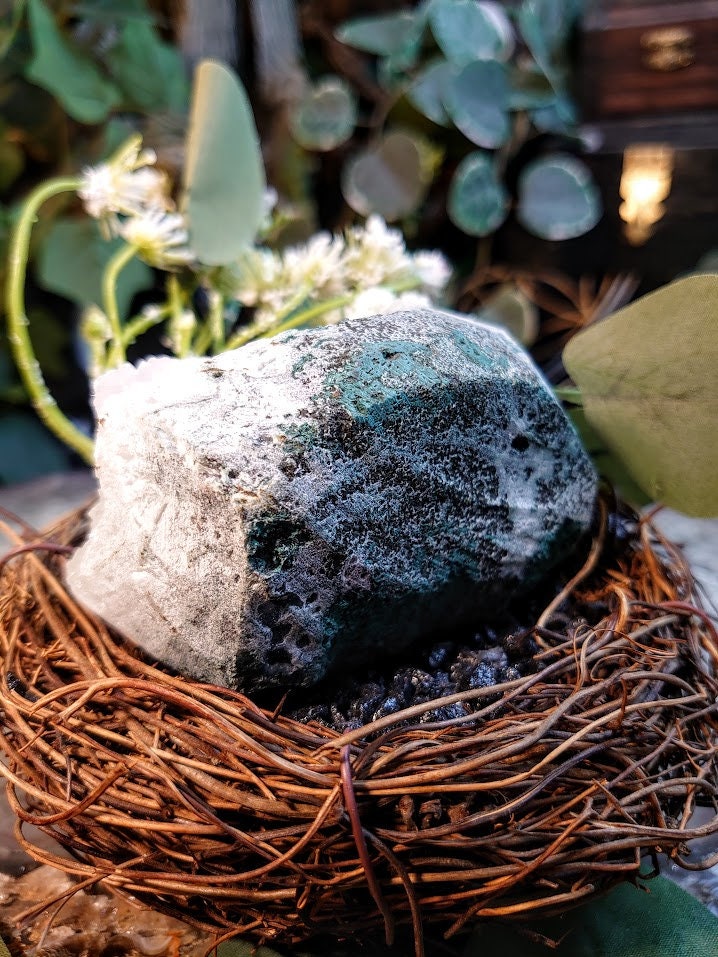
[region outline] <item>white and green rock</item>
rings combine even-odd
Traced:
[[[104,375],[97,384],[99,502],[93,510],[90,537],[69,563],[68,579],[75,596],[156,658],[193,677],[244,689],[312,685],[332,669],[345,670],[497,613],[549,572],[589,528],[596,491],[596,475],[562,409],[524,351],[504,332],[454,314],[426,311],[398,313],[281,335],[213,358],[182,359],[157,358]]]

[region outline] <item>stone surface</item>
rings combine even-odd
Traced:
[[[427,636],[494,614],[567,553],[590,522],[596,487],[595,473],[562,410],[524,352],[503,332],[450,313],[415,312],[376,317],[308,331],[287,333],[214,358],[182,360],[158,358],[107,374],[97,387],[99,504],[93,509],[91,537],[69,563],[69,583],[76,596],[155,657],[194,677],[251,690],[312,684],[333,668],[348,668]]]

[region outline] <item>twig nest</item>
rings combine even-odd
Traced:
[[[69,564],[68,581],[76,597],[158,659],[195,678],[242,689],[312,685],[334,667],[365,663],[386,648],[396,651],[441,628],[458,628],[479,615],[492,616],[520,591],[535,584],[589,527],[597,478],[576,434],[530,359],[506,333],[454,314],[427,311],[400,313],[283,335],[214,358],[181,360],[162,358],[107,374],[97,384],[99,504],[93,509],[91,535]]]

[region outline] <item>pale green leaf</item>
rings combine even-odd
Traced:
[[[45,289],[67,298],[81,305],[102,304],[101,283],[102,274],[108,261],[123,243],[118,239],[107,242],[101,236],[95,221],[88,219],[58,219],[51,226],[39,252],[38,266],[40,282]],[[133,296],[138,292],[152,287],[152,273],[149,267],[135,258],[120,273],[117,286],[118,306],[123,317],[127,314]]]
[[[476,151],[466,156],[457,167],[450,188],[447,206],[449,216],[453,223],[469,235],[478,236],[485,236],[495,231],[505,220],[508,209],[509,197],[498,177],[495,165],[489,155],[481,151]]]
[[[6,2],[0,12],[0,58],[4,57],[12,44],[16,36],[21,23],[26,4],[26,0],[9,0],[9,3]]]
[[[263,194],[265,186],[265,176],[258,136],[250,104],[242,84],[230,70],[218,62],[206,60],[197,68],[187,141],[182,205],[188,220],[191,247],[201,261],[209,265],[222,265],[235,259],[243,248],[253,243],[264,216]]]
[[[376,146],[358,153],[346,164],[342,176],[342,190],[347,203],[357,212],[364,216],[378,212],[386,221],[394,221],[413,213],[424,197],[426,188],[422,159],[422,144],[414,137],[404,132],[390,132],[382,138]]]
[[[537,307],[517,288],[511,284],[507,284],[500,287],[490,299],[484,303],[477,315],[481,321],[500,326],[505,329],[520,343],[526,347],[530,347],[536,340],[539,329],[539,316]]]
[[[151,23],[131,18],[122,28],[119,40],[107,54],[106,61],[108,68],[132,107],[146,112],[167,111],[183,112],[186,108],[189,94],[189,85],[181,54],[160,39]]]
[[[83,123],[92,124],[102,122],[111,110],[121,102],[121,95],[117,87],[103,76],[96,65],[86,56],[74,48],[60,31],[51,12],[42,0],[28,0],[30,32],[33,46],[33,58],[26,72],[27,78],[56,97],[70,116]]]
[[[570,341],[563,352],[564,364],[581,391],[586,417],[606,444],[623,463],[637,484],[652,498],[688,514],[699,516],[718,515],[718,444],[715,437],[718,412],[718,275],[703,274],[681,279],[634,302],[612,316],[585,329]]]
[[[64,471],[69,466],[69,454],[62,444],[48,431],[32,413],[20,411],[14,411],[0,416],[0,484],[24,482],[49,473]],[[4,953],[0,947],[0,957]]]
[[[458,70],[452,71],[447,78],[444,87],[443,100],[447,112],[458,129],[474,144],[489,149],[497,148],[509,138],[511,128],[508,115],[509,91],[504,65],[491,61],[475,61]]]
[[[338,76],[331,75],[322,78],[310,87],[294,108],[290,117],[290,129],[295,140],[306,149],[325,151],[332,150],[346,141],[353,133],[357,119],[357,105],[353,92],[346,82]]]
[[[251,942],[235,939],[223,943],[218,946],[217,951],[218,957],[282,957],[274,950],[265,946],[258,946]]]
[[[479,0],[435,0],[430,9],[431,28],[438,45],[447,58],[457,66],[463,66],[475,60],[508,60],[514,49],[514,36],[512,27],[502,4]]]
[[[557,153],[530,163],[523,169],[519,178],[519,199],[517,211],[518,218],[524,227],[541,238],[551,240],[564,240],[577,237],[587,232],[595,226],[601,215],[600,195],[588,169],[583,163],[568,154]]]
[[[490,921],[481,923],[467,944],[462,957],[492,957],[497,954],[513,957],[714,957],[718,952],[718,919],[701,903],[669,880],[659,877],[638,886],[625,882],[601,898],[552,918],[532,922],[529,926],[534,933],[529,935],[518,926]],[[556,942],[549,949],[545,940]]]
[[[345,23],[337,30],[335,35],[341,42],[360,50],[377,55],[388,56],[398,53],[403,49],[407,35],[415,24],[415,16],[409,9],[397,12],[357,18]]]
[[[407,97],[414,107],[425,116],[438,125],[445,126],[449,125],[449,118],[443,103],[443,90],[451,72],[451,65],[444,58],[438,58],[428,63],[417,76],[407,90]]]
[[[584,408],[573,406],[566,410],[569,417],[580,437],[585,449],[589,454],[598,474],[612,486],[622,499],[638,509],[650,503],[651,499],[635,481],[628,471],[625,463],[612,452],[588,419]]]

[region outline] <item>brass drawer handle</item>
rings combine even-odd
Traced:
[[[689,67],[695,60],[694,44],[695,38],[694,33],[687,28],[677,26],[651,30],[643,34],[640,39],[641,48],[645,51],[642,58],[642,64],[648,69],[660,72],[669,72]]]

